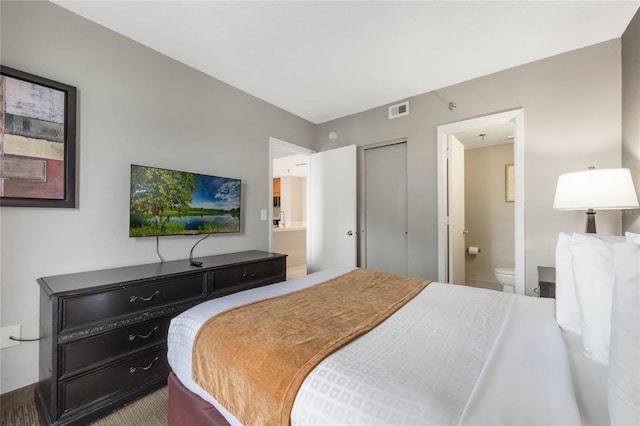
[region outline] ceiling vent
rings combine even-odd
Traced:
[[[389,109],[389,119],[392,119],[400,117],[409,114],[409,103],[410,102],[406,101],[405,102],[390,106]]]

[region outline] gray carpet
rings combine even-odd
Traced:
[[[168,391],[166,386],[136,401],[91,424],[97,426],[118,426],[125,425],[148,426],[167,425],[167,403]],[[34,386],[29,386],[4,394],[0,398],[0,426],[39,426],[40,424],[34,400],[35,390]]]

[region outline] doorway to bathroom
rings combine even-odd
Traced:
[[[454,243],[452,253],[454,258],[451,282],[465,285],[503,291],[503,284],[496,283],[495,269],[500,267],[504,270],[513,269],[515,252],[514,200],[512,193],[513,184],[511,171],[514,166],[513,137],[513,123],[508,122],[491,126],[470,129],[449,135],[449,213],[456,217],[453,221],[462,231],[454,231],[450,237]],[[504,290],[513,292],[513,286],[505,286]]]
[[[439,281],[493,288],[502,288],[493,274],[495,267],[512,267],[515,271],[515,293],[524,294],[524,212],[523,109],[511,111],[440,126],[438,128],[438,211]]]

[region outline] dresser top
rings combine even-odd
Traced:
[[[56,296],[65,296],[112,287],[123,286],[143,280],[150,280],[168,277],[179,274],[196,273],[263,260],[285,257],[286,255],[256,250],[232,253],[196,258],[203,263],[202,267],[191,266],[188,259],[100,270],[54,276],[42,277],[37,280],[38,284],[49,297]]]

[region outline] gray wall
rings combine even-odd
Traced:
[[[622,166],[630,169],[634,180],[636,192],[640,194],[640,11],[638,11],[622,37]],[[624,211],[623,222],[623,227],[625,231],[640,233],[640,209]]]
[[[79,94],[79,130],[78,161],[79,206],[75,209],[1,208],[1,325],[21,323],[24,337],[38,336],[39,294],[36,277],[157,261],[154,238],[128,238],[129,169],[131,162],[242,179],[243,232],[239,235],[215,236],[202,242],[196,250],[196,256],[250,249],[268,249],[268,223],[260,220],[260,209],[270,209],[268,194],[268,141],[270,136],[308,146],[312,146],[314,125],[155,52],[48,2],[11,2],[1,1],[1,61],[3,65],[76,86]],[[0,351],[1,391],[5,392],[37,381],[38,343],[23,343]],[[160,250],[166,260],[185,259],[198,237],[167,237],[160,240]]]
[[[407,138],[408,168],[409,275],[437,280],[437,219],[436,130],[439,125],[522,107],[524,111],[526,275],[526,285],[529,295],[537,284],[537,265],[554,265],[554,250],[558,232],[584,231],[585,215],[581,212],[554,211],[552,207],[557,177],[563,173],[586,169],[590,164],[598,168],[619,167],[621,162],[621,41],[617,39],[535,62],[410,98],[410,115],[389,120],[387,105],[319,125],[316,129],[317,149],[324,150],[351,144],[362,145]],[[620,216],[598,214],[598,232],[618,235],[621,231]],[[337,130],[338,140],[332,142],[328,137],[330,130]],[[457,109],[451,111],[446,107],[449,101],[457,102]]]
[[[480,247],[482,251],[476,256],[466,255],[466,282],[497,283],[494,273],[494,267],[515,267],[515,244],[514,202],[505,202],[505,164],[513,164],[514,158],[513,144],[503,144],[481,148],[465,150],[465,226],[470,231],[466,238],[466,245]],[[496,288],[502,289],[501,285]]]

